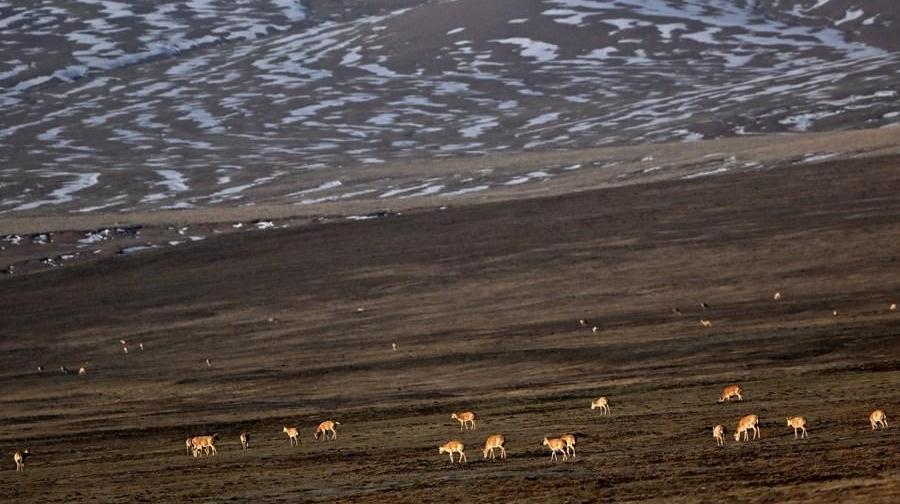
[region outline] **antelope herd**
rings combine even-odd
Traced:
[[[566,433],[556,438],[544,437],[541,445],[549,448],[551,461],[558,461],[558,454],[562,454],[563,461],[575,456],[576,434]],[[185,442],[187,454],[195,458],[218,455],[216,443],[220,438],[219,434],[188,437]],[[748,414],[738,420],[733,436],[735,442],[756,440],[761,438],[758,415]],[[495,450],[499,450],[499,459],[507,459],[504,434],[492,434],[484,442],[483,459],[495,459]],[[467,462],[464,443],[459,440],[451,440],[439,446],[439,454],[448,454],[451,464]],[[320,422],[314,433],[314,439],[337,440],[336,426],[342,425],[333,419]],[[785,417],[786,425],[794,430],[794,439],[809,438],[806,418],[802,416]],[[476,430],[476,414],[471,411],[451,413],[451,419],[460,423],[460,431]],[[733,398],[743,402],[743,389],[738,383],[724,387],[717,403],[731,402]],[[868,417],[872,430],[888,429],[887,415],[883,409],[875,409]],[[600,416],[611,415],[608,398],[600,397],[591,401],[591,410],[600,410]],[[288,436],[291,446],[300,446],[300,428],[285,425],[281,431]],[[17,471],[24,471],[25,461],[31,453],[27,449],[14,452],[13,457]],[[725,425],[717,424],[711,429],[717,446],[725,446]],[[250,432],[242,431],[239,437],[243,450],[250,449]],[[701,325],[708,328],[712,326],[712,321],[702,318]],[[773,299],[778,302],[783,298],[781,292],[775,292]],[[591,325],[588,320],[582,319],[578,321],[582,327]],[[86,376],[86,367],[80,367],[78,375]],[[59,368],[64,375],[70,373],[64,365]],[[701,301],[700,308],[709,309],[709,305]],[[683,313],[674,307],[671,313],[679,315]],[[888,311],[896,311],[897,305],[891,304]],[[592,326],[593,333],[599,331],[599,326]],[[122,340],[123,349],[127,353],[126,341]],[[210,359],[205,359],[205,365],[211,366]],[[396,350],[398,346],[394,342],[391,349]],[[459,454],[458,458],[454,461],[454,454]],[[43,371],[43,366],[38,366],[39,371]],[[143,344],[138,346],[143,351]]]

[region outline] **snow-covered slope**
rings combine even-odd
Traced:
[[[0,0],[0,35],[4,42],[0,68],[0,211],[109,211],[142,208],[180,208],[241,200],[247,190],[290,177],[298,186],[284,195],[285,201],[310,201],[303,173],[340,166],[358,166],[364,174],[391,160],[667,141],[686,141],[758,133],[882,127],[900,122],[897,5],[890,2],[673,0],[479,0],[348,3],[341,9],[286,0],[119,2],[103,0],[52,0],[32,9]],[[344,180],[340,193],[355,197],[351,180]],[[433,195],[446,189],[423,181],[423,188]]]

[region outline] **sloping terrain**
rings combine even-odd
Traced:
[[[711,502],[896,502],[900,496],[900,367],[900,313],[887,308],[900,294],[896,244],[900,235],[900,174],[893,156],[685,180],[666,181],[534,199],[465,206],[358,222],[333,222],[259,233],[225,235],[146,255],[118,258],[0,281],[0,389],[0,445],[5,453],[28,446],[34,453],[24,473],[16,474],[8,458],[0,475],[0,494],[15,502],[242,502],[593,502],[604,501]],[[763,439],[717,448],[709,430],[722,422],[731,434],[739,415],[759,414]],[[539,440],[568,431],[580,432],[576,461],[551,463]],[[205,432],[222,434],[218,457],[194,459],[185,454],[184,437]],[[505,433],[510,459],[483,462],[477,445],[493,432]],[[457,436],[466,443],[469,464],[451,467],[435,446]],[[328,417],[341,421],[338,441],[312,444],[313,427]],[[461,433],[449,414],[470,407],[478,413],[478,430]],[[745,401],[715,404],[722,386],[738,381],[745,387]],[[783,417],[806,415],[811,438],[796,442]],[[877,406],[887,410],[890,429],[871,431],[866,415]],[[598,417],[587,406],[599,394],[610,398],[612,417]],[[285,424],[302,427],[304,445],[292,448],[280,431]],[[242,453],[236,440],[240,430],[251,430],[253,447]],[[86,376],[62,375],[59,366],[88,368]],[[597,333],[577,322],[589,318]]]
[[[121,211],[172,209],[255,202],[247,191],[283,183],[274,198],[285,203],[380,196],[479,192],[496,186],[473,178],[451,187],[427,177],[399,192],[391,179],[380,174],[383,167],[404,159],[424,163],[437,158],[716,138],[760,133],[819,131],[883,127],[898,123],[898,11],[896,2],[809,1],[780,2],[589,0],[311,2],[307,5],[288,0],[131,2],[95,1],[53,1],[22,11],[9,2],[0,2],[0,32],[4,40],[4,57],[0,64],[0,212]],[[348,169],[338,192],[315,194],[322,171]]]

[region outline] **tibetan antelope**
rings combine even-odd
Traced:
[[[576,455],[575,453],[576,435],[569,433],[561,435],[559,439],[565,443],[566,447],[566,452],[574,459]]]
[[[81,366],[78,372],[79,375],[82,376],[86,375],[86,368]]]
[[[795,440],[798,436],[798,428],[800,431],[800,438],[807,437],[808,439],[808,435],[806,427],[807,423],[805,418],[801,416],[796,416],[792,417],[787,417],[785,418],[787,426],[794,429]]]
[[[720,398],[717,402],[720,403],[727,401],[730,401],[732,397],[737,397],[739,401],[742,401],[742,396],[743,390],[740,385],[734,384],[736,385],[732,385],[724,387],[722,394]]]
[[[491,459],[495,459],[494,449],[500,449],[500,459],[506,459],[507,455],[504,447],[505,439],[502,434],[495,434],[488,437],[485,442],[483,450],[483,458],[487,459],[489,454]]]
[[[758,439],[760,436],[760,430],[758,426],[758,419],[757,415],[747,415],[739,419],[734,436],[735,441],[740,441],[743,436],[744,440],[749,441],[750,439],[749,431],[753,431],[753,435],[752,439]]]
[[[467,459],[464,453],[464,444],[457,440],[452,440],[439,447],[439,454],[449,453],[451,465],[454,462],[453,457],[454,452],[460,455],[458,462],[461,463],[468,460]]]
[[[600,330],[599,326],[593,326],[592,329],[592,333],[596,334],[600,332]]]
[[[328,432],[331,432],[332,434],[331,440],[336,440],[337,436],[335,426],[341,423],[329,420],[321,423],[318,427],[314,435],[314,439],[318,440],[320,435],[322,435],[323,439],[328,439]]]
[[[217,450],[214,443],[219,439],[219,434],[212,434],[214,435],[198,436],[191,438],[193,456],[196,457],[205,454],[212,456],[217,454]]]
[[[724,434],[725,432],[725,427],[720,424],[713,426],[713,436],[716,441],[718,446],[724,446],[725,442]]]
[[[610,408],[606,397],[601,397],[591,402],[591,410],[600,409],[601,415],[607,415],[611,414]]]
[[[579,323],[581,326],[585,326],[589,325],[589,321],[585,319],[581,319],[580,318]]]
[[[289,438],[290,446],[299,445],[300,441],[299,436],[299,431],[297,427],[293,427],[283,426],[283,431]]]
[[[897,309],[897,305],[896,303],[892,303],[889,307],[889,311],[896,311]]]
[[[245,450],[249,448],[250,446],[250,436],[249,432],[241,432],[240,437],[240,441],[243,449]]]
[[[467,429],[470,423],[471,425],[471,429],[475,431],[476,425],[475,427],[476,414],[470,411],[465,411],[467,412],[453,413],[450,418],[459,422],[461,426],[461,430]]]
[[[542,446],[547,446],[551,451],[551,460],[558,460],[557,453],[563,453],[563,461],[567,461],[567,454],[566,443],[561,439],[550,439],[546,437],[542,441]]]
[[[774,301],[778,301],[782,299],[782,294],[779,292],[775,292],[773,296],[773,299]]]
[[[700,301],[700,307],[703,309],[709,309],[709,305],[705,302]]]
[[[885,411],[883,409],[879,409],[874,411],[870,414],[869,419],[872,429],[875,430],[880,426],[883,429],[888,427],[887,419]]]
[[[707,319],[701,319],[699,322],[703,327],[708,328],[712,326],[712,324],[711,320]]]
[[[24,471],[25,461],[30,454],[29,450],[26,449],[22,451],[16,451],[13,456],[13,458],[16,464],[16,471]]]

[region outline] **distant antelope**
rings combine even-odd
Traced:
[[[701,319],[699,322],[702,326],[708,328],[712,326],[712,324],[711,320],[705,319]]]
[[[599,326],[593,326],[592,328],[592,332],[595,334],[600,332],[600,330]]]
[[[454,413],[451,415],[451,419],[456,420],[461,424],[461,430],[468,428],[468,425],[471,424],[471,429],[475,431],[476,425],[475,427],[476,414],[470,411],[464,411],[466,412]]]
[[[120,344],[124,346],[127,344],[126,340],[122,339],[120,339]]]
[[[461,463],[468,460],[467,459],[464,453],[464,444],[457,440],[452,440],[439,447],[439,454],[448,453],[449,455],[451,464],[454,462],[453,457],[454,452],[460,455],[458,462]]]
[[[721,403],[726,401],[730,401],[732,397],[737,397],[739,401],[742,401],[742,396],[743,390],[740,385],[734,384],[736,385],[732,385],[724,387],[722,394],[718,402]]]
[[[773,300],[778,301],[782,299],[782,294],[779,292],[775,292],[773,296]]]
[[[567,461],[567,453],[566,444],[563,440],[559,439],[550,439],[546,437],[543,440],[542,446],[547,446],[551,451],[551,460],[558,460],[557,453],[563,453],[563,461]]]
[[[787,426],[794,428],[795,440],[798,436],[798,428],[800,431],[800,438],[807,437],[808,439],[808,435],[806,427],[807,423],[805,418],[801,416],[796,416],[792,417],[787,417],[785,418]]]
[[[336,425],[340,425],[340,422],[336,422],[331,420],[320,423],[314,435],[314,439],[318,440],[320,435],[322,435],[324,439],[328,439],[327,433],[330,431],[332,434],[332,440],[336,440],[337,435],[335,427]]]
[[[78,374],[82,376],[86,375],[86,368],[84,367],[80,367]]]
[[[709,305],[705,302],[700,302],[700,307],[703,309],[708,309],[709,307]]]
[[[293,427],[283,426],[283,432],[288,435],[291,446],[298,445],[300,441],[299,438],[299,431],[297,427]]]
[[[16,464],[16,471],[24,471],[25,461],[30,454],[29,450],[27,449],[21,451],[17,451],[14,453],[13,458]]]
[[[832,314],[835,318],[836,317],[838,316],[838,312],[837,310],[833,310]]]
[[[129,353],[128,348],[127,346],[123,346],[123,351],[126,355],[127,354]]]
[[[249,448],[250,446],[250,436],[249,432],[242,432],[240,435],[240,441],[243,449],[245,450]]]
[[[198,436],[192,438],[192,442],[195,458],[199,454],[209,453],[207,454],[211,456],[217,454],[217,450],[214,443],[219,439],[219,434],[212,434],[214,435]]]
[[[744,440],[749,441],[750,439],[749,430],[754,432],[752,439],[758,439],[760,436],[760,430],[758,426],[758,419],[757,415],[747,415],[739,419],[734,436],[735,441],[740,441],[743,436]]]
[[[39,365],[37,367],[37,371],[39,372],[43,372],[44,369],[43,366]]]
[[[897,309],[897,305],[896,303],[892,303],[889,307],[889,311],[896,311]]]
[[[139,343],[139,348],[142,352],[144,349],[143,343]]]
[[[611,414],[610,408],[606,397],[601,397],[591,402],[591,410],[600,409],[601,415],[607,415]]]
[[[724,446],[725,442],[724,435],[725,431],[725,427],[720,424],[713,426],[713,436],[716,441],[718,446]]]
[[[396,351],[398,347],[396,343],[392,343],[392,350],[395,351]]]
[[[507,455],[504,447],[505,439],[502,434],[495,434],[488,437],[485,442],[483,450],[483,458],[488,458],[489,453],[491,459],[495,459],[494,449],[500,449],[500,459],[506,459]]]
[[[579,323],[581,326],[585,326],[589,325],[589,321],[585,319],[581,319],[580,318]]]
[[[60,372],[67,375],[71,373],[70,372],[65,366],[60,366]]]
[[[869,417],[870,423],[873,430],[876,430],[879,426],[883,429],[888,427],[887,419],[885,411],[883,409],[879,409],[872,412]]]
[[[575,453],[576,435],[569,433],[561,435],[559,439],[563,441],[566,445],[566,452],[570,454],[574,459],[576,455]]]
[[[207,367],[211,367],[211,363],[210,359],[206,358],[208,359],[205,359],[205,363]]]

